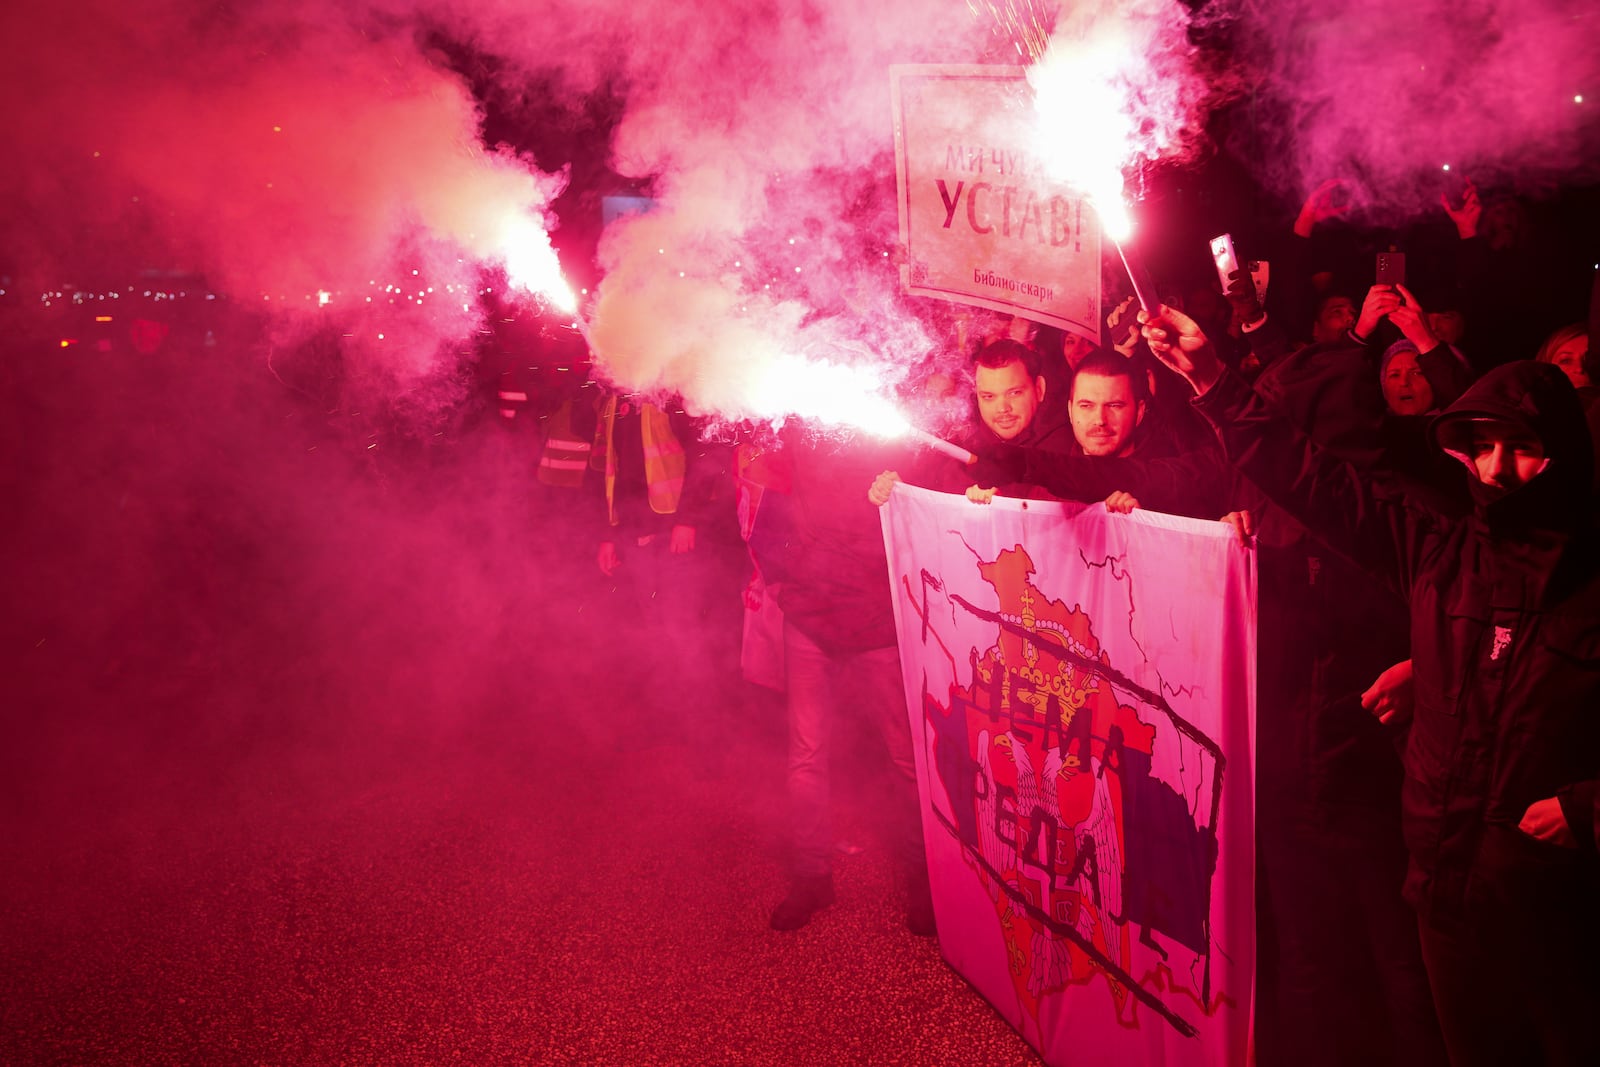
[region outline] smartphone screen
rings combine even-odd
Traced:
[[[1231,283],[1230,277],[1239,267],[1230,233],[1211,238],[1210,245],[1212,255],[1216,268],[1222,292],[1226,293]]]

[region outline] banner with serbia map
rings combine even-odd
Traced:
[[[941,950],[950,965],[978,989],[1051,1064],[1234,1065],[1246,1062],[1253,975],[1253,749],[1256,612],[1254,561],[1228,526],[1138,510],[1118,516],[1095,506],[998,498],[988,507],[901,483],[882,512]]]

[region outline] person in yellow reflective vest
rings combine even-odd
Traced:
[[[541,460],[540,477],[553,485],[569,479],[582,456],[583,495],[598,511],[594,557],[611,608],[618,655],[612,659],[618,744],[628,750],[684,741],[696,772],[712,771],[721,761],[725,708],[733,702],[738,670],[740,556],[734,514],[734,495],[726,448],[700,441],[697,425],[675,404],[661,404],[634,394],[609,392],[599,400],[590,436],[584,405],[576,404],[565,426],[553,425]],[[588,436],[588,453],[574,444]]]

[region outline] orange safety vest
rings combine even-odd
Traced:
[[[669,414],[653,404],[640,403],[640,415],[648,500],[654,513],[665,515],[675,514],[681,500],[687,464],[684,449],[672,431]],[[611,396],[602,411],[590,463],[591,467],[604,470],[606,498],[610,525],[620,525],[615,505],[616,460],[613,439],[618,397]]]
[[[575,488],[581,485],[588,466],[593,441],[577,436],[571,427],[572,401],[568,400],[550,416],[548,434],[542,450],[537,475],[540,482],[552,486]]]

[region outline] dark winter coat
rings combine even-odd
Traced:
[[[1000,438],[975,415],[951,438],[954,443],[978,456],[989,455],[1002,448],[1033,450],[1052,455],[1069,455],[1078,451],[1071,427],[1065,416],[1065,402],[1047,399],[1030,425],[1016,437],[1008,441]],[[1036,485],[1022,481],[992,482],[978,478],[974,467],[932,452],[925,452],[906,479],[913,484],[947,493],[961,493],[974,483],[997,489],[1000,495],[1009,497],[1046,498],[1049,494],[1040,490]]]
[[[911,455],[909,448],[859,435],[846,441],[827,436],[790,421],[782,430],[783,456],[790,485],[789,510],[792,521],[787,539],[771,562],[777,577],[776,597],[787,621],[831,655],[847,655],[896,646],[896,635],[886,553],[879,511],[866,496],[874,478],[884,470],[907,468]]]
[[[1236,376],[1227,375],[1194,404],[1215,426],[1231,462],[1329,543],[1396,587],[1409,601],[1416,709],[1406,754],[1402,809],[1411,862],[1406,895],[1426,915],[1462,914],[1477,878],[1489,876],[1479,854],[1490,826],[1514,831],[1530,803],[1559,796],[1584,849],[1594,851],[1596,779],[1600,779],[1600,553],[1590,492],[1592,451],[1576,394],[1559,370],[1545,365],[1521,362],[1494,369],[1435,421],[1432,434],[1448,451],[1472,417],[1505,419],[1538,434],[1550,462],[1526,485],[1499,497],[1473,479],[1474,511],[1464,518],[1443,514],[1390,478],[1367,474],[1301,435]]]
[[[1360,694],[1382,670],[1407,657],[1402,604],[1351,565],[1326,550],[1233,469],[1215,447],[1159,459],[1054,456],[1031,450],[993,451],[979,471],[1011,465],[1017,478],[1039,484],[1063,498],[1094,503],[1119,490],[1131,493],[1143,508],[1202,519],[1219,519],[1230,511],[1250,509],[1256,518],[1259,574],[1257,788],[1275,814],[1326,831],[1368,824],[1367,815],[1393,810],[1400,772],[1392,745],[1375,719],[1360,706]],[[1370,597],[1351,596],[1364,588]]]

